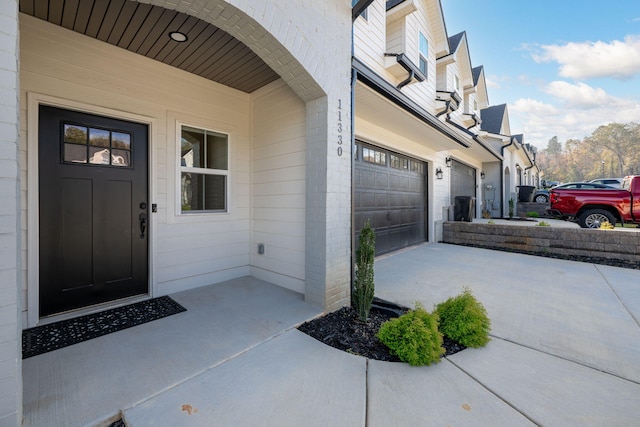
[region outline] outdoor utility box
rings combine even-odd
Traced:
[[[474,215],[475,198],[468,196],[456,196],[454,200],[455,200],[454,209],[454,221],[462,221],[471,222]]]
[[[518,187],[518,201],[521,202],[533,202],[533,199],[536,187],[534,186],[524,186],[524,185]]]

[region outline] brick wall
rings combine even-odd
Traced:
[[[458,222],[445,222],[443,226],[443,239],[444,243],[465,244],[554,254],[587,256],[640,262],[640,241],[638,233],[618,230],[595,230],[576,228],[566,228],[535,226],[520,226]]]
[[[0,4],[0,79],[0,196],[2,200],[0,207],[0,426],[14,426],[21,425],[22,388],[21,341],[21,326],[19,294],[20,284],[20,209],[18,135],[18,0],[3,0]]]

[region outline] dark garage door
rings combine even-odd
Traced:
[[[385,253],[423,242],[428,238],[425,230],[426,216],[426,164],[421,161],[377,147],[358,142],[354,171],[355,198],[354,202],[355,218],[355,236],[357,245],[360,232],[368,218],[376,234],[376,255]]]

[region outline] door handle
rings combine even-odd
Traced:
[[[147,214],[143,212],[139,214],[140,235],[140,239],[144,239],[145,237],[146,226],[147,220]]]

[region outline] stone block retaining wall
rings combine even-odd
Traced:
[[[514,250],[556,254],[572,256],[587,256],[640,262],[640,233],[617,230],[596,230],[577,228],[564,228],[541,226],[523,226],[495,224],[458,222],[444,222],[443,227],[443,243],[463,244]]]
[[[527,213],[532,212],[537,212],[540,217],[549,217],[546,213],[546,209],[549,208],[549,203],[522,202],[518,202],[516,205],[516,215],[519,217],[525,217]]]

